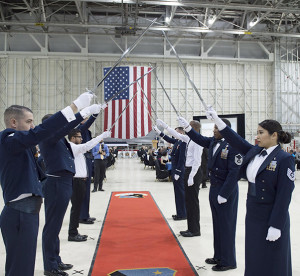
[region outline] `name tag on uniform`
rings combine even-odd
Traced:
[[[228,152],[227,145],[225,149],[222,149],[221,154],[221,159],[227,159],[228,154],[229,150]]]
[[[275,170],[277,166],[277,161],[273,161],[275,160],[271,161],[271,162],[266,168],[266,169],[271,171],[275,171]]]

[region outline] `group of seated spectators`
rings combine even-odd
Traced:
[[[159,162],[159,168],[162,170],[166,170],[166,164],[170,162],[171,158],[170,154],[171,150],[170,148],[162,147],[161,147],[157,149],[148,148],[144,146],[142,146],[138,151],[138,156],[143,163],[147,166],[155,167],[154,166],[154,160],[158,160]]]

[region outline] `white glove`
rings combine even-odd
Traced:
[[[192,128],[189,123],[190,122],[186,121],[183,117],[179,117],[177,118],[180,126],[184,128],[188,133]]]
[[[86,92],[82,94],[75,100],[73,102],[76,106],[79,111],[89,106],[93,97],[93,94],[90,92]]]
[[[103,110],[108,106],[106,105],[108,104],[104,103],[99,105],[101,105],[101,110]]]
[[[111,131],[106,131],[104,132],[100,135],[98,136],[102,138],[101,140],[106,138],[111,137]]]
[[[193,177],[189,176],[188,181],[188,186],[190,186],[194,185],[194,182]]]
[[[157,126],[160,126],[164,128],[164,129],[168,128],[168,125],[166,123],[159,119],[157,119],[156,122]]]
[[[219,195],[218,194],[217,200],[219,204],[222,204],[227,202],[227,199]]]
[[[178,180],[180,176],[176,174],[175,173],[174,178],[176,181]]]
[[[161,134],[161,132],[155,124],[153,127],[153,129],[157,134]]]
[[[94,104],[92,105],[87,107],[80,111],[80,112],[81,115],[84,119],[93,114],[98,114],[101,110],[101,104]]]
[[[281,230],[275,228],[271,226],[270,226],[268,230],[268,234],[267,235],[266,240],[273,241],[275,241],[281,237]]]
[[[219,118],[215,110],[210,106],[209,105],[206,111],[206,115],[208,119],[214,121],[219,130],[223,130],[226,126],[226,124],[222,121],[223,120]]]

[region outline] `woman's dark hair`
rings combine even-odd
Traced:
[[[224,118],[221,118],[224,123],[231,128],[231,124],[229,120]]]
[[[278,136],[278,138],[277,142],[285,144],[290,143],[292,137],[290,133],[288,132],[283,131],[282,128],[281,124],[278,121],[274,120],[265,120],[258,124],[263,128],[266,129],[270,135],[271,135],[276,132],[277,132]]]

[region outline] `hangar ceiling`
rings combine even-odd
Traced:
[[[166,0],[162,1],[148,0],[98,0],[94,1],[82,0],[65,1],[55,0],[12,0],[6,1],[0,0],[0,52],[10,51],[69,52],[88,54],[118,54],[126,49],[149,25],[153,19],[158,18],[157,23],[150,27],[138,48],[133,52],[138,55],[150,55],[165,56],[170,52],[162,33],[162,29],[166,32],[180,54],[188,56],[215,56],[229,58],[241,56],[262,59],[269,59],[276,42],[284,43],[286,48],[298,47],[299,34],[300,8],[299,1],[275,0],[218,0],[210,1],[188,0]]]

